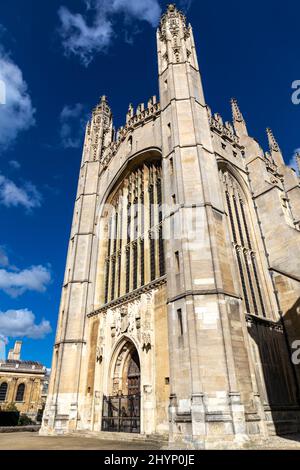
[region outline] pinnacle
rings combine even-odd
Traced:
[[[244,121],[243,115],[242,114],[239,108],[239,106],[237,100],[238,99],[232,98],[231,100],[232,112],[233,116],[233,120],[236,121],[240,122]]]
[[[269,128],[267,128],[266,131],[267,133],[270,150],[272,150],[276,152],[279,151],[279,146],[277,142],[271,129]]]
[[[176,10],[176,5],[173,3],[170,4],[169,3],[167,7],[168,11],[172,12]]]

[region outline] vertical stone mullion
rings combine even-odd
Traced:
[[[239,212],[239,195],[234,185],[231,186],[231,191],[227,184],[227,186],[229,197],[229,210],[231,219],[232,229],[236,242],[239,246],[239,248],[236,248],[236,254],[238,259],[238,263],[240,271],[241,280],[246,308],[249,314],[250,313],[255,311],[253,300],[253,296],[251,288],[249,267],[246,254],[244,250],[245,246],[246,234],[244,234],[241,221],[241,215]]]
[[[150,259],[150,280],[155,280],[155,234],[154,230],[155,222],[155,198],[154,194],[155,190],[154,184],[155,185],[153,170],[153,165],[151,165],[149,175],[150,176],[149,181],[149,211],[148,209],[150,226],[149,231],[149,243],[150,249],[149,253]]]
[[[154,168],[154,176],[155,174],[154,183],[154,224],[155,230],[154,234],[155,238],[155,278],[159,278],[159,226],[158,228],[159,222],[159,216],[158,195],[158,186],[157,188],[158,180],[158,171],[156,165]]]
[[[128,182],[126,181],[123,191],[122,204],[122,244],[121,253],[120,276],[120,297],[126,293],[126,255],[127,235],[128,225],[127,227],[128,219]]]
[[[104,296],[105,302],[106,304],[109,300],[110,284],[110,271],[111,257],[110,259],[111,247],[112,227],[112,219],[110,214],[109,213],[108,220],[108,229],[107,234],[108,232],[107,251],[105,271],[105,283],[104,290],[105,288]]]
[[[162,177],[161,168],[159,168],[158,190],[159,215],[159,229],[158,234],[159,240],[158,238],[159,262],[159,276],[163,276],[165,273],[165,262],[164,255],[163,224],[162,203]]]
[[[108,301],[112,300],[112,286],[113,266],[113,258],[115,229],[115,212],[113,209],[113,213],[111,215],[111,220],[110,241],[110,250],[108,258],[109,258],[109,278],[108,297]]]
[[[254,287],[253,281],[252,262],[249,251],[245,247],[243,251],[244,253],[244,258],[245,266],[247,274],[247,278],[249,289],[250,290],[248,290],[251,295],[251,301],[253,309],[253,313],[258,314],[258,309],[255,290]]]
[[[120,295],[120,269],[121,259],[120,255],[122,247],[122,193],[120,190],[118,201],[118,221],[117,234],[116,255],[116,267],[115,288],[115,298],[118,298]]]
[[[141,265],[140,261],[141,257],[141,243],[140,243],[142,227],[142,210],[141,205],[142,187],[142,174],[141,170],[137,170],[137,196],[138,200],[137,205],[137,267],[136,265],[137,273],[137,287],[141,287]]]
[[[145,278],[144,280],[145,284],[149,283],[151,279],[151,270],[150,255],[151,257],[150,250],[150,245],[149,234],[150,224],[149,209],[150,205],[149,192],[149,180],[150,176],[149,171],[149,167],[146,165],[144,165],[144,223],[144,262]]]
[[[258,314],[259,313],[257,301],[257,293],[255,287],[255,282],[252,264],[252,259],[251,259],[249,250],[251,246],[251,243],[247,229],[246,223],[243,210],[241,203],[241,197],[238,188],[234,185],[234,204],[236,215],[239,232],[241,246],[243,247],[243,259],[247,277],[247,281],[249,296],[251,299],[252,309],[252,313]]]
[[[247,246],[246,241],[246,234],[244,233],[242,221],[242,216],[239,210],[239,195],[236,189],[235,187],[232,195],[233,205],[235,216],[239,242],[240,246],[245,247]]]
[[[131,213],[132,197],[130,189],[130,185],[131,183],[130,178],[128,182],[129,186],[126,215],[127,217],[127,222],[126,226],[127,228],[127,232],[126,239],[127,237],[126,250],[126,292],[130,292],[130,255],[131,229]]]
[[[243,222],[245,229],[246,234],[249,247],[251,251],[249,255],[251,262],[251,267],[253,283],[256,295],[257,304],[259,312],[262,316],[265,316],[265,308],[262,293],[256,261],[256,257],[253,244],[251,238],[251,229],[248,224],[247,217],[247,212],[242,197],[240,197],[240,205],[242,216]]]
[[[140,284],[142,287],[145,283],[145,228],[145,198],[144,193],[145,195],[144,178],[144,166],[141,172],[141,194],[140,201],[141,205],[140,210],[141,223],[140,234],[140,255],[139,259],[140,271]]]
[[[135,210],[134,192],[132,192],[131,209],[130,207],[131,212],[130,219],[131,219],[130,230],[130,276],[129,287],[129,291],[133,291],[133,275],[134,261],[133,244],[135,237],[134,231],[135,229],[135,218],[134,220],[135,214]],[[132,187],[134,183],[134,181],[133,180],[132,183]]]
[[[242,247],[239,244],[240,238],[238,232],[237,220],[236,220],[234,207],[233,200],[233,193],[226,180],[224,183],[226,188],[226,202],[228,214],[230,222],[230,226],[234,244],[235,244],[235,254],[237,261],[239,271],[242,290],[245,305],[247,313],[250,313],[251,309],[251,300],[249,297],[249,291],[247,281],[247,276],[245,270]]]
[[[114,300],[116,297],[116,284],[117,264],[117,251],[118,235],[119,215],[118,210],[119,208],[116,204],[114,217],[115,221],[114,233],[113,248],[113,261],[112,282],[112,296],[111,300]]]
[[[251,264],[253,273],[255,290],[256,292],[256,298],[259,299],[258,304],[259,311],[262,316],[266,316],[265,308],[263,298],[259,276],[257,268],[256,257],[254,252],[251,252],[250,256],[251,258]]]

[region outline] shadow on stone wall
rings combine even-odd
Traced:
[[[271,431],[277,435],[284,435],[292,433],[300,432],[300,414],[299,373],[300,365],[293,364],[292,359],[292,355],[295,349],[292,349],[293,342],[300,339],[300,297],[292,307],[287,311],[282,320],[276,323],[262,320],[252,316],[248,320],[248,332],[253,339],[257,346],[255,365],[255,369],[259,390]],[[272,430],[272,420],[274,424],[274,428]],[[260,362],[261,370],[260,370],[258,362]]]

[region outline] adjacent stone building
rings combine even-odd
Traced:
[[[20,413],[29,416],[34,422],[41,415],[46,401],[47,393],[48,375],[46,367],[38,362],[20,360],[21,353],[22,341],[16,341],[13,349],[9,351],[8,360],[0,360],[0,409],[5,409],[10,405],[14,404]]]
[[[58,323],[49,394],[43,422],[42,434],[82,431],[105,432],[112,431],[140,433],[169,439],[170,443],[200,448],[237,446],[278,433],[300,431],[299,385],[300,369],[292,356],[296,342],[300,337],[300,181],[295,171],[285,165],[281,151],[271,131],[267,130],[270,151],[266,152],[248,133],[246,124],[236,100],[232,100],[233,123],[224,122],[218,113],[213,114],[205,101],[192,30],[185,17],[173,4],[163,16],[157,33],[160,101],[154,97],[136,110],[130,105],[124,126],[115,134],[111,109],[105,96],[97,105],[87,126]]]

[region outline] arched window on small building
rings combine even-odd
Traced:
[[[25,385],[26,384],[23,383],[19,384],[19,385],[17,389],[16,398],[16,402],[22,402],[24,401]]]
[[[8,386],[9,385],[5,382],[3,382],[0,386],[0,402],[4,402],[6,401]]]

